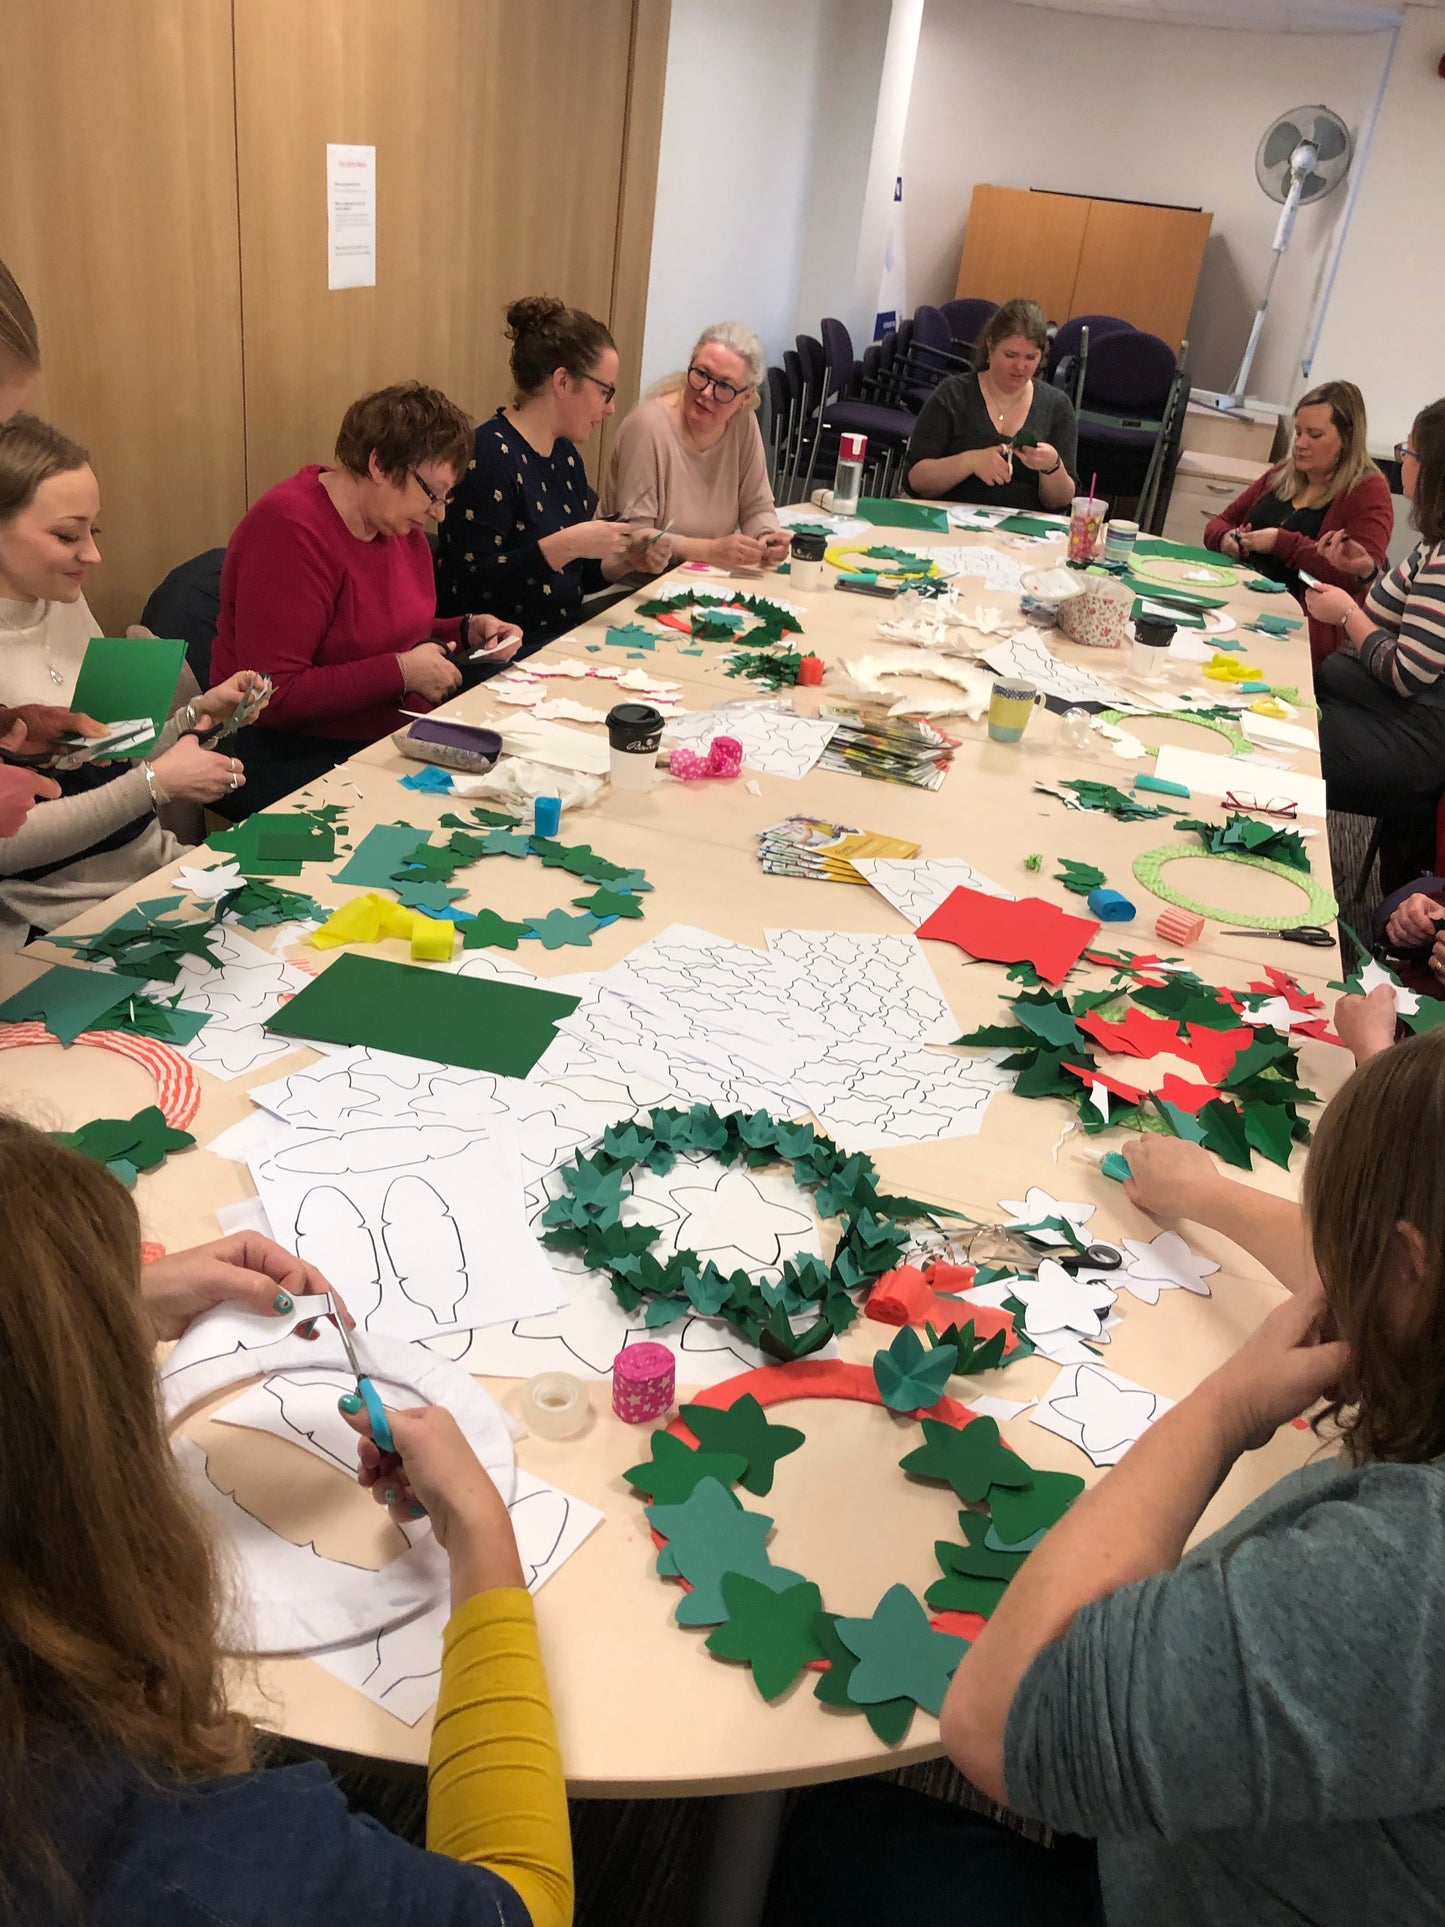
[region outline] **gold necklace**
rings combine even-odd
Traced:
[[[1010,404],[1007,399],[999,406],[989,400],[989,390],[985,385],[984,376],[981,372],[978,378],[978,383],[986,405],[992,419],[1001,427]]]

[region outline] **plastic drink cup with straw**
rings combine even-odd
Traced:
[[[1074,497],[1068,538],[1067,559],[1070,563],[1085,564],[1094,559],[1103,525],[1108,513],[1108,504],[1095,496],[1096,477],[1092,477],[1088,497]]]

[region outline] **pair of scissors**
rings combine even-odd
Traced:
[[[1334,934],[1325,927],[1318,925],[1301,925],[1276,929],[1245,929],[1223,930],[1220,934],[1232,936],[1247,936],[1286,941],[1318,948],[1332,947],[1336,941]]]
[[[381,1452],[395,1454],[396,1446],[381,1399],[371,1378],[365,1374],[358,1359],[349,1327],[333,1293],[328,1293],[330,1314],[339,1331],[350,1369],[356,1376],[357,1392],[361,1399],[371,1427],[373,1440]]]

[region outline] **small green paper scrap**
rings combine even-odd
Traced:
[[[1103,886],[1106,881],[1105,872],[1089,863],[1064,858],[1060,858],[1060,868],[1054,877],[1065,889],[1074,894],[1087,897],[1092,891]]]
[[[606,636],[607,644],[631,651],[642,649],[655,650],[656,638],[652,632],[637,623],[608,628]]]
[[[134,1187],[139,1172],[154,1169],[170,1154],[193,1146],[194,1136],[169,1126],[159,1106],[148,1106],[127,1119],[93,1119],[72,1132],[49,1133],[53,1140],[101,1163],[128,1188]]]

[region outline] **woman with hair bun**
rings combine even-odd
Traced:
[[[693,348],[685,370],[664,380],[627,416],[618,433],[603,497],[603,511],[630,523],[665,528],[677,558],[731,567],[766,567],[781,561],[789,547],[789,535],[779,528],[756,413],[766,365],[761,339],[742,323],[729,320],[706,328]]]
[[[597,496],[588,481],[579,449],[613,411],[619,360],[610,332],[600,320],[550,295],[516,299],[505,311],[515,398],[477,428],[471,459],[452,497],[449,520],[441,526],[436,568],[438,607],[444,615],[480,606],[521,627],[526,636],[520,655],[529,654],[582,619],[582,599],[635,572],[656,573],[671,561],[671,547],[618,522],[597,519]]]

